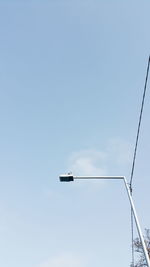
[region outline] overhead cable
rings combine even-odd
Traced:
[[[133,181],[133,177],[135,165],[136,159],[137,150],[138,146],[139,137],[141,124],[142,119],[143,111],[145,100],[147,85],[149,73],[150,63],[150,56],[149,56],[147,69],[146,73],[146,77],[144,86],[144,90],[143,94],[141,107],[139,119],[137,131],[137,134],[136,139],[134,152],[133,156],[133,160],[131,172],[130,181],[130,189],[132,195],[133,187],[132,185]],[[134,227],[133,212],[131,207],[131,230],[132,246],[132,265],[130,266],[134,267]]]
[[[130,182],[130,189],[132,190],[133,175],[134,173],[135,164],[137,151],[139,138],[141,124],[143,111],[145,99],[146,94],[147,84],[149,74],[150,60],[150,56],[149,56],[147,69],[146,73],[146,77],[145,82],[143,95],[141,108],[140,113],[138,126],[136,140],[134,152],[132,167],[131,171]]]

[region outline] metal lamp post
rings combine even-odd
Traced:
[[[142,233],[141,229],[137,215],[136,211],[132,197],[130,190],[129,184],[127,182],[126,178],[123,176],[74,176],[71,174],[66,174],[64,175],[60,175],[59,178],[61,182],[69,182],[73,181],[77,179],[81,180],[81,179],[85,180],[86,179],[105,179],[109,180],[112,179],[119,180],[123,180],[127,193],[130,203],[133,213],[136,225],[139,235],[143,249],[144,255],[145,253],[145,257],[147,264],[147,266],[150,267],[150,261],[147,250],[146,246]]]

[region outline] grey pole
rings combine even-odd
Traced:
[[[135,221],[139,235],[142,245],[144,254],[145,254],[145,258],[147,263],[147,266],[150,267],[150,261],[146,246],[143,236],[139,222],[136,211],[132,197],[129,186],[127,182],[125,177],[124,176],[124,181],[126,188],[129,199],[132,209]]]
[[[123,176],[73,176],[72,174],[68,174],[66,175],[62,175],[59,177],[61,182],[67,182],[74,181],[76,179],[110,179],[115,179],[115,180],[119,179],[123,180],[125,185],[128,196],[133,213],[136,225],[141,242],[143,249],[143,250],[147,264],[148,267],[150,267],[150,261],[146,246],[141,229],[137,215],[136,211],[132,197],[129,186],[125,177]]]

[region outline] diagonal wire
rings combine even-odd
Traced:
[[[132,196],[133,186],[132,188],[133,178],[134,170],[135,166],[137,150],[138,146],[139,137],[141,124],[143,112],[144,105],[146,93],[148,77],[149,76],[150,60],[150,56],[149,56],[147,69],[146,73],[146,77],[145,82],[143,95],[141,108],[140,113],[138,126],[136,139],[134,152],[133,159],[132,167],[131,171],[130,182],[130,188],[131,194]],[[134,221],[132,207],[131,210],[131,230],[132,246],[132,265],[130,265],[134,267]]]
[[[131,233],[132,247],[132,265],[130,266],[134,267],[135,265],[134,250],[134,224],[133,211],[131,207]]]
[[[136,140],[134,152],[132,167],[131,172],[130,183],[130,187],[132,190],[132,184],[134,171],[136,158],[138,143],[140,130],[142,118],[143,111],[145,98],[147,86],[148,77],[149,73],[150,61],[150,57],[149,55],[147,70],[146,74],[146,78],[145,82],[143,95],[141,108],[140,113],[138,126]]]

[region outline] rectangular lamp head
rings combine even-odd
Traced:
[[[59,176],[60,182],[69,182],[74,181],[73,175],[67,174],[65,175],[61,175]]]

